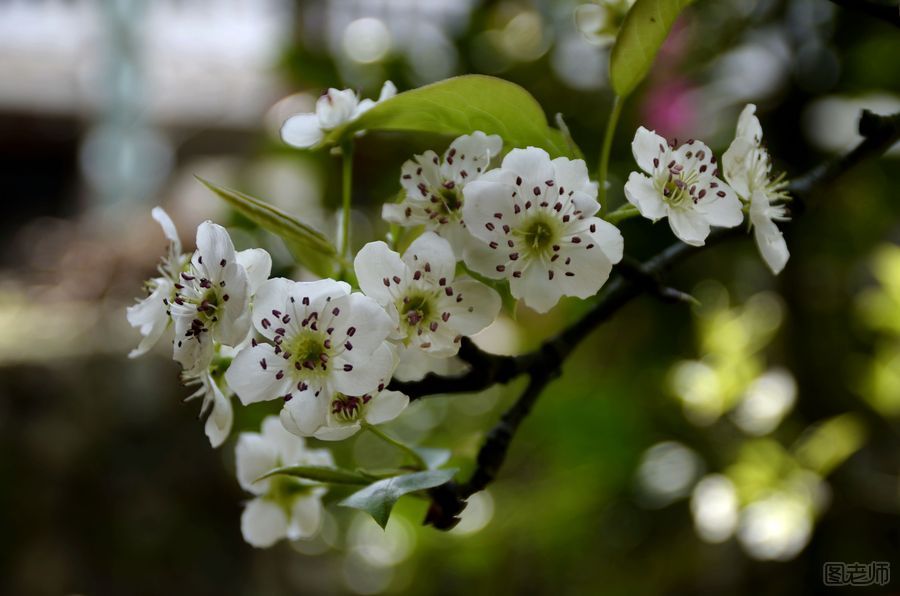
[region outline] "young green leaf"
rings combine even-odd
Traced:
[[[402,495],[435,487],[447,482],[456,474],[457,469],[442,469],[440,470],[431,470],[384,479],[374,483],[353,494],[341,501],[339,505],[361,510],[369,513],[382,528],[386,527],[393,506]]]
[[[294,257],[313,272],[322,277],[328,277],[333,273],[337,256],[337,250],[322,233],[271,205],[261,200],[237,191],[217,185],[197,176],[199,181],[236,210],[261,227],[278,236],[285,242]]]
[[[628,13],[617,36],[610,58],[610,76],[613,89],[621,98],[629,95],[648,73],[658,52],[680,12],[694,0],[637,0]]]
[[[345,469],[320,466],[305,466],[300,465],[277,468],[256,479],[261,480],[277,475],[287,475],[323,483],[336,484],[364,485],[370,483],[370,478],[360,473]]]
[[[324,143],[335,144],[360,130],[407,131],[428,132],[458,136],[479,130],[487,134],[497,134],[502,137],[507,148],[533,146],[543,148],[553,156],[576,157],[577,150],[569,146],[562,132],[549,126],[545,113],[536,100],[522,87],[502,79],[480,75],[466,75],[448,79],[402,93],[379,103],[359,117],[327,133]]]

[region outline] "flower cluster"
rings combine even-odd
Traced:
[[[296,539],[313,535],[320,524],[322,488],[285,476],[260,478],[280,465],[331,466],[329,452],[304,449],[304,436],[333,442],[378,425],[398,417],[410,403],[407,395],[389,388],[392,380],[415,381],[432,371],[443,375],[464,365],[455,359],[464,338],[478,333],[496,321],[501,309],[500,288],[537,312],[547,312],[565,296],[587,299],[599,291],[623,256],[624,240],[618,228],[601,216],[597,183],[591,180],[584,160],[556,157],[537,147],[510,148],[497,165],[504,148],[502,138],[475,130],[452,141],[442,156],[430,150],[404,163],[400,171],[401,201],[383,206],[382,218],[416,236],[404,251],[379,240],[364,245],[353,260],[355,288],[343,280],[296,281],[271,275],[271,257],[262,249],[236,251],[226,229],[207,220],[197,228],[195,252],[184,254],[173,221],[159,208],[152,210],[170,243],[157,275],[146,283],[148,296],[127,310],[127,319],[143,336],[132,357],[146,353],[172,327],[173,358],[182,366],[184,383],[198,388],[188,399],[202,398],[206,434],[214,448],[226,440],[233,424],[232,393],[245,405],[271,400],[281,405],[280,416],[265,419],[261,433],[242,433],[237,444],[238,477],[242,487],[256,496],[243,511],[242,530],[248,543],[266,547],[282,538]],[[760,144],[762,134],[751,105],[742,113],[737,136],[725,156],[725,183],[710,148],[693,139],[678,147],[640,127],[631,146],[642,173],[632,173],[624,189],[632,211],[655,221],[666,216],[674,233],[687,244],[703,245],[712,226],[735,227],[743,221],[743,203],[747,203],[763,256],[776,273],[788,256],[774,220],[783,219],[784,181],[769,179],[769,157]],[[318,102],[315,114],[298,114],[287,121],[281,132],[286,142],[299,148],[320,145],[328,132],[358,117],[377,102],[359,99],[353,91],[330,89]],[[379,101],[395,94],[388,82]]]
[[[209,412],[205,431],[213,447],[221,445],[230,433],[233,417],[231,402],[221,387],[221,369],[213,362],[219,356],[227,357],[229,352],[249,341],[251,305],[254,293],[271,272],[271,257],[263,249],[252,249],[236,252],[227,231],[219,225],[206,221],[197,228],[196,250],[192,255],[183,254],[177,231],[171,219],[162,209],[157,207],[151,213],[162,227],[169,242],[168,254],[164,257],[159,267],[160,276],[146,282],[149,295],[127,310],[127,320],[141,331],[142,342],[129,356],[136,357],[146,353],[161,339],[167,328],[174,327],[173,358],[182,365],[184,384],[200,386],[188,399],[202,398],[202,413]]]
[[[696,246],[704,245],[712,226],[730,228],[742,224],[744,211],[749,213],[757,244],[763,259],[775,275],[784,268],[789,256],[785,241],[775,222],[788,220],[785,203],[789,201],[784,174],[772,179],[770,157],[762,144],[762,128],[755,114],[755,106],[749,103],[740,114],[735,138],[723,156],[722,162],[725,181],[721,179],[716,157],[704,143],[692,139],[677,147],[655,133],[642,127],[638,128],[632,143],[632,150],[637,164],[644,173],[632,172],[624,188],[626,198],[645,217],[654,221],[667,217],[674,234],[685,243]]]

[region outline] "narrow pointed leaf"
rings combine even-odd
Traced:
[[[543,148],[553,156],[576,157],[577,150],[570,147],[561,131],[550,127],[542,107],[524,88],[503,79],[480,75],[466,75],[448,79],[402,93],[381,102],[356,119],[327,133],[324,144],[337,144],[360,130],[403,131],[427,132],[457,136],[480,130],[487,134],[496,134],[502,137],[506,148],[533,146]]]
[[[629,95],[648,73],[660,48],[668,35],[671,28],[680,12],[694,0],[637,0],[627,14],[611,51],[610,64],[610,75],[612,87],[616,94],[622,97]]]
[[[424,471],[390,478],[376,482],[351,495],[342,501],[339,505],[361,510],[369,513],[382,528],[386,527],[393,506],[402,495],[435,487],[450,481],[456,472],[456,468]]]
[[[288,466],[275,469],[265,474],[256,480],[260,480],[279,475],[287,475],[323,483],[337,484],[365,485],[371,481],[364,475],[357,472],[340,468],[336,468],[319,466]]]
[[[337,252],[332,243],[322,233],[272,205],[261,200],[238,191],[219,186],[204,179],[197,177],[199,181],[236,210],[261,227],[278,236],[285,242],[294,257],[302,264],[318,275],[324,277],[330,276],[334,272]]]

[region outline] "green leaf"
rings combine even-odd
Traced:
[[[369,483],[371,479],[361,473],[345,469],[320,466],[303,466],[300,465],[277,468],[261,476],[256,480],[262,480],[277,475],[285,475],[292,476],[323,483],[336,484],[364,485]]]
[[[525,89],[513,83],[498,78],[481,75],[466,75],[448,79],[399,94],[378,104],[358,118],[327,133],[324,143],[335,144],[361,130],[402,131],[427,132],[457,136],[480,130],[487,134],[497,134],[502,137],[506,148],[534,146],[547,150],[552,156],[576,157],[576,151],[570,148],[562,132],[550,127],[542,107]]]
[[[322,277],[328,277],[333,273],[337,259],[337,250],[322,233],[279,209],[259,199],[234,190],[219,186],[197,176],[199,181],[236,210],[261,227],[278,236],[285,242],[294,257],[314,273]]]
[[[658,52],[680,12],[694,0],[637,0],[626,16],[612,49],[610,60],[610,76],[612,86],[617,95],[624,97],[630,94],[648,73]]]
[[[443,469],[441,470],[432,470],[388,478],[374,483],[353,494],[341,501],[339,505],[361,510],[369,513],[382,528],[386,527],[393,506],[402,495],[435,487],[447,482],[456,474],[457,469]]]

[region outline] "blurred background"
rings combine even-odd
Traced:
[[[273,254],[276,272],[303,278],[280,241],[231,213],[192,177],[196,175],[259,196],[333,235],[340,192],[338,164],[332,156],[288,150],[276,135],[286,116],[308,110],[328,86],[355,88],[370,98],[390,78],[402,91],[460,73],[486,73],[518,82],[536,96],[552,119],[559,112],[593,165],[611,100],[606,73],[608,48],[588,42],[575,28],[575,0],[0,0],[0,340],[0,594],[324,594],[687,593],[708,592],[793,594],[820,590],[824,562],[898,561],[900,496],[900,213],[898,154],[862,166],[824,191],[789,234],[792,259],[777,279],[766,270],[750,237],[704,253],[678,269],[671,283],[696,294],[702,305],[693,311],[640,298],[579,348],[523,426],[497,483],[472,498],[459,526],[447,535],[420,525],[427,503],[406,497],[384,532],[361,513],[333,506],[318,538],[259,551],[242,542],[239,519],[244,495],[234,477],[234,439],[213,451],[164,346],[136,362],[125,357],[139,339],[123,315],[152,273],[166,243],[148,212],[159,203],[172,214],[188,247],[196,224],[207,218],[229,225],[238,247],[263,246]],[[900,110],[900,39],[895,28],[820,0],[699,0],[677,24],[646,84],[627,103],[612,155],[612,208],[623,202],[622,183],[634,166],[628,142],[640,123],[672,138],[700,137],[720,152],[727,146],[743,103],[756,102],[775,167],[793,176],[855,143],[859,108],[888,113]],[[467,471],[486,431],[521,388],[517,383],[478,395],[434,398],[413,404],[388,430],[408,441],[454,449],[453,464]],[[359,245],[384,232],[379,205],[397,194],[400,164],[418,151],[445,148],[450,139],[407,134],[369,134],[358,143],[353,240]],[[574,320],[586,306],[570,300],[542,318],[521,307],[515,320],[505,316],[476,339],[487,350],[520,353]],[[673,240],[666,226],[632,219],[622,225],[629,254],[641,259]],[[397,455],[363,436],[333,447],[338,461],[349,466],[390,466]],[[255,430],[272,405],[241,410],[234,431]]]

